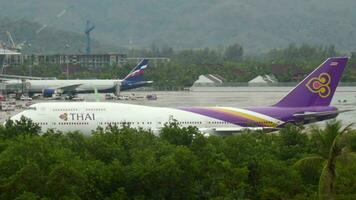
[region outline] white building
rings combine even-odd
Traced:
[[[248,85],[251,86],[269,86],[274,84],[278,82],[278,81],[274,75],[260,75],[256,77],[248,82]]]
[[[217,75],[208,74],[206,75],[200,75],[198,79],[194,82],[193,86],[213,86],[222,84],[223,82],[222,78]]]

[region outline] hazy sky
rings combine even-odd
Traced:
[[[141,46],[149,46],[154,42],[161,45],[165,44],[179,48],[197,48],[209,46],[226,45],[237,42],[243,44],[248,51],[260,51],[264,49],[280,47],[292,43],[334,44],[341,49],[352,50],[356,45],[356,12],[354,12],[356,1],[352,0],[261,0],[182,0],[178,1],[168,0],[78,0],[74,1],[64,0],[59,1],[51,0],[16,0],[10,1],[0,0],[0,4],[3,9],[0,17],[23,18],[58,28],[83,33],[86,20],[92,21],[97,27],[92,36],[103,41],[122,46],[128,45]]]

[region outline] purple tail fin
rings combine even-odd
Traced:
[[[273,106],[282,107],[297,107],[320,106],[326,106],[330,105],[330,103],[345,67],[348,60],[348,57],[336,57],[334,58],[329,58],[309,75],[293,89],[276,104]]]

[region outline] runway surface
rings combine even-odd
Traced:
[[[201,106],[223,106],[244,108],[258,106],[268,106],[274,104],[285,95],[286,95],[291,88],[282,87],[284,88],[266,87],[264,91],[262,87],[258,88],[260,91],[248,90],[248,87],[241,87],[240,90],[230,91],[219,91],[215,90],[211,91],[195,91],[191,92],[187,91],[169,92],[164,91],[150,92],[134,92],[137,97],[144,97],[148,94],[157,94],[158,99],[154,101],[150,101],[143,98],[139,98],[136,100],[119,101],[119,102],[152,106],[167,107],[178,107]],[[336,92],[332,102],[332,105],[342,110],[349,109],[356,109],[356,87],[348,87],[346,88],[339,88]],[[345,124],[356,123],[356,110],[354,111],[341,114],[336,118],[340,120]],[[91,101],[95,100],[95,95],[87,95],[86,99]],[[131,95],[127,92],[122,95]]]
[[[174,92],[160,91],[143,92],[139,91],[131,92],[124,92],[120,94],[129,96],[133,93],[137,100],[107,100],[113,102],[135,104],[151,106],[168,107],[178,107],[201,106],[218,106],[239,107],[241,108],[257,106],[265,106],[272,105],[275,103],[288,92],[290,88],[269,87],[259,88],[257,92],[252,88],[242,87],[238,90],[230,91],[221,91],[217,90],[207,91],[208,90],[200,91],[178,91]],[[350,87],[346,89],[342,88],[337,90],[334,98],[332,104],[340,109],[356,109],[356,87]],[[356,111],[344,113],[339,115],[337,119],[341,120],[344,124],[355,123],[356,121]],[[81,95],[87,101],[105,101],[104,95],[86,94],[88,95]],[[21,111],[21,108],[13,112],[0,112],[0,120],[4,121],[12,115]],[[145,96],[149,94],[156,94],[158,98],[157,100],[147,100]],[[33,100],[33,103],[48,101],[49,100]],[[25,103],[17,100],[17,105]],[[53,100],[49,101],[57,102]]]

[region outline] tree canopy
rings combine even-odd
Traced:
[[[318,198],[319,177],[322,173],[322,167],[297,168],[298,161],[314,155],[323,154],[324,148],[320,146],[320,136],[336,129],[318,128],[312,130],[289,125],[278,133],[246,132],[230,137],[204,137],[195,127],[181,128],[176,124],[167,124],[158,137],[147,131],[134,129],[127,127],[122,128],[112,127],[95,131],[90,137],[77,132],[64,133],[52,131],[41,133],[37,126],[23,118],[19,123],[8,123],[0,128],[0,199],[314,199]],[[356,174],[356,163],[352,158],[340,157],[346,162],[336,162],[335,169],[337,173],[334,184],[334,198],[339,199],[352,199],[356,197]],[[345,140],[339,139],[341,145],[347,144],[348,153],[356,150],[356,130],[348,129]]]

